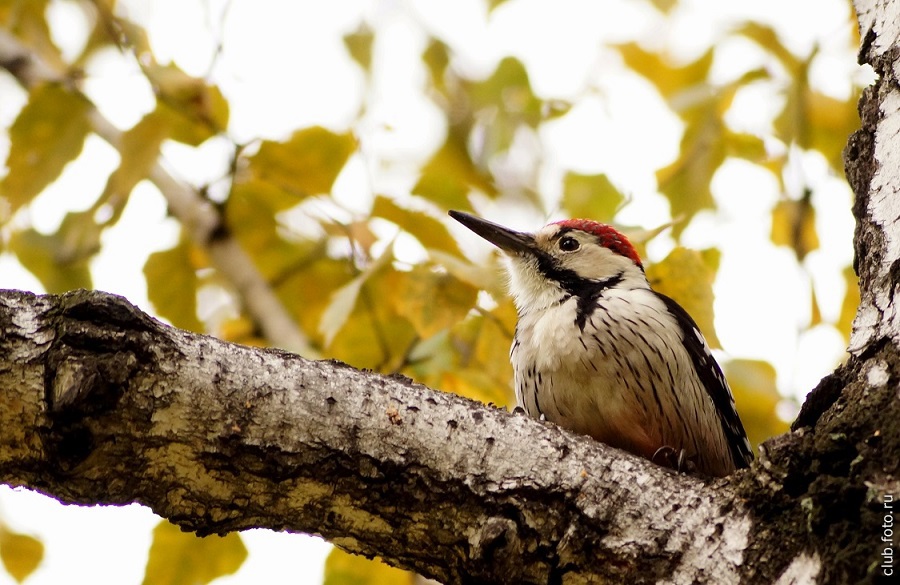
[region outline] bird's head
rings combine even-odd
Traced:
[[[611,226],[587,219],[571,219],[551,223],[534,233],[519,232],[463,212],[450,211],[450,215],[469,229],[501,249],[509,259],[510,287],[518,309],[547,306],[560,300],[561,293],[581,296],[601,287],[648,288],[640,257],[627,238]]]

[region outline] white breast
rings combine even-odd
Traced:
[[[648,289],[609,289],[604,292],[582,331],[577,322],[577,297],[571,297],[560,304],[520,316],[511,355],[519,404],[531,415],[547,419],[573,431],[589,435],[606,443],[649,457],[663,445],[685,450],[690,454],[707,454],[727,460],[728,452],[721,428],[698,434],[691,425],[696,420],[717,420],[713,403],[694,372],[691,360],[683,346],[680,327],[659,299]]]

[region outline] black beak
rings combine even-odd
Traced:
[[[475,233],[498,247],[505,252],[536,254],[537,251],[534,238],[531,234],[515,231],[500,225],[463,212],[450,210],[449,215]]]

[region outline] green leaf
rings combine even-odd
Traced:
[[[184,239],[171,249],[152,253],[148,258],[143,270],[147,282],[148,298],[159,315],[169,320],[174,326],[197,332],[204,332],[204,328],[197,316],[197,294],[198,284],[196,263],[192,256],[192,246]]]
[[[695,321],[711,347],[716,348],[721,347],[714,328],[713,302],[714,298],[712,287],[715,276],[715,272],[710,263],[700,252],[677,246],[664,260],[647,267],[647,276],[654,289],[672,298],[682,306]]]
[[[155,527],[143,582],[144,585],[204,585],[222,576],[233,574],[240,568],[247,556],[247,550],[238,533],[230,533],[223,537],[215,536],[199,537],[193,534],[184,532],[164,519]]]
[[[338,548],[334,548],[326,559],[324,570],[324,585],[413,585],[417,582],[415,574],[391,567],[377,559],[369,560],[364,557],[348,553]]]
[[[374,202],[371,216],[383,218],[393,223],[416,238],[426,249],[434,249],[453,254],[457,256],[462,256],[457,244],[443,223],[424,212],[402,208],[392,200],[384,196],[377,196]]]
[[[89,258],[99,247],[99,230],[89,215],[82,213],[70,213],[65,218],[59,230],[51,235],[44,235],[32,229],[14,233],[9,241],[9,248],[17,257],[20,263],[40,281],[48,293],[54,294],[81,288],[92,288],[92,281],[89,269]]]
[[[320,127],[310,127],[296,132],[285,142],[264,141],[260,146],[258,152],[249,158],[250,171],[255,178],[270,183],[296,198],[295,202],[312,195],[328,193],[340,171],[356,148],[356,140],[351,133],[337,134]]]
[[[44,546],[41,541],[33,537],[13,532],[0,524],[0,558],[6,570],[18,583],[22,583],[27,577],[33,573],[43,560]]]
[[[58,84],[46,83],[35,87],[30,93],[28,102],[21,111],[9,131],[10,148],[6,163],[9,172],[0,182],[0,195],[8,199],[13,211],[19,207],[28,203],[47,186],[58,178],[66,165],[80,154],[90,126],[87,116],[91,108],[88,102],[80,95]]]
[[[562,205],[569,213],[571,217],[589,218],[603,222],[610,222],[618,209],[626,199],[604,174],[594,175],[583,175],[568,171],[564,179],[563,188]]]

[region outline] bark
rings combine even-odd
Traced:
[[[753,522],[733,483],[713,482],[676,474],[600,444],[516,414],[422,387],[404,378],[365,373],[336,362],[314,362],[286,352],[240,346],[162,325],[117,296],[87,290],[52,297],[7,291],[0,294],[0,383],[6,398],[0,408],[0,477],[6,484],[27,486],[67,502],[84,504],[140,502],[187,529],[204,534],[257,527],[318,533],[350,551],[381,557],[444,582],[583,583],[602,576],[621,582],[648,582],[678,575],[684,583],[703,575],[718,583],[735,582],[741,570]]]

